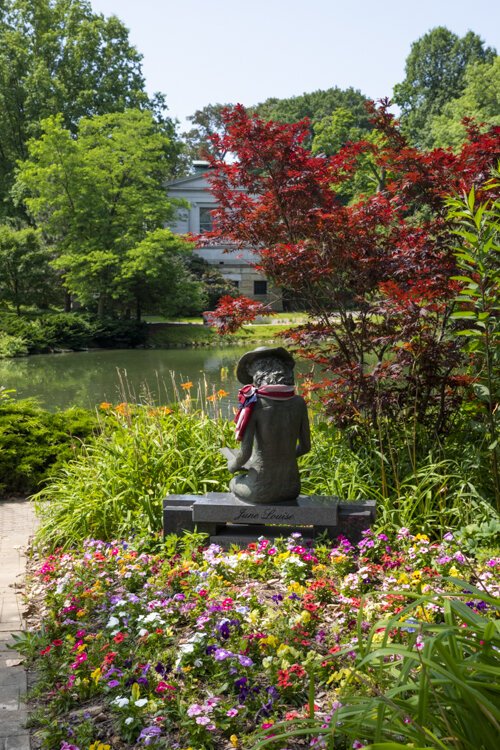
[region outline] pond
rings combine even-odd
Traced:
[[[227,417],[232,411],[232,407],[236,405],[239,385],[236,379],[235,367],[238,360],[249,347],[223,348],[208,348],[149,350],[97,350],[33,356],[0,361],[0,384],[9,389],[15,389],[17,398],[35,397],[43,407],[52,411],[75,406],[91,408],[102,402],[119,403],[125,401],[137,403],[146,401],[157,404],[167,404],[176,399],[176,390],[180,399],[185,396],[186,391],[181,387],[181,383],[192,382],[191,398],[210,395],[221,388],[230,395],[220,401]]]

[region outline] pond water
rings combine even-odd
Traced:
[[[89,408],[106,401],[114,404],[125,401],[137,403],[146,401],[157,404],[166,404],[176,400],[176,388],[180,398],[185,396],[186,391],[181,388],[181,383],[192,382],[191,397],[210,395],[221,388],[230,394],[220,401],[227,417],[237,402],[238,383],[235,374],[236,362],[249,347],[150,350],[97,350],[25,357],[0,361],[0,384],[9,389],[15,389],[17,398],[35,397],[43,407],[52,411],[67,408],[74,405]]]

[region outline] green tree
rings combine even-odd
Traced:
[[[182,134],[184,140],[188,158],[192,159],[205,159],[208,154],[214,154],[213,145],[210,137],[217,134],[220,135],[224,132],[223,117],[223,112],[227,109],[231,108],[235,105],[229,104],[218,104],[210,104],[198,110],[192,115],[187,118],[193,125],[191,129]],[[226,154],[217,153],[218,158],[223,159]]]
[[[342,200],[347,203],[361,194],[371,194],[384,188],[386,176],[385,169],[377,165],[372,147],[380,147],[385,138],[379,133],[366,127],[359,127],[356,123],[356,118],[353,112],[342,107],[313,125],[314,136],[312,143],[312,154],[324,154],[329,157],[335,155],[344,147],[350,143],[355,144],[360,141],[367,143],[367,149],[358,151],[356,157],[357,169],[351,181],[339,184],[334,188]]]
[[[41,134],[41,120],[61,112],[63,125],[75,133],[81,118],[90,116],[122,111],[128,108],[150,108],[159,115],[164,102],[159,95],[150,100],[145,91],[145,84],[141,69],[141,56],[129,42],[127,29],[115,15],[108,18],[93,12],[89,0],[3,0],[0,9],[0,201],[5,214],[12,211],[11,204],[5,202],[11,187],[16,160],[27,158],[27,140]],[[173,129],[172,123],[164,118],[164,124]]]
[[[193,276],[202,283],[204,294],[207,299],[206,306],[207,310],[213,310],[216,306],[221,298],[225,296],[229,296],[234,297],[238,296],[238,290],[236,286],[220,272],[217,268],[210,264],[203,258],[196,254],[192,254],[188,260],[188,267]]]
[[[479,125],[484,124],[490,127],[495,126],[500,126],[500,57],[496,56],[491,62],[477,63],[468,66],[465,73],[465,87],[461,96],[445,104],[441,115],[434,116],[430,121],[431,133],[435,146],[458,148],[466,141],[466,129],[463,123],[463,118],[469,118]]]
[[[411,50],[406,62],[406,78],[394,88],[394,101],[401,109],[401,123],[408,136],[418,147],[432,147],[433,138],[430,129],[430,122],[432,117],[441,113],[446,103],[461,96],[466,84],[465,74],[468,65],[479,62],[491,62],[496,53],[493,49],[485,47],[480,37],[470,30],[464,37],[460,37],[444,27],[436,27],[412,44]]]
[[[270,98],[250,109],[265,120],[272,120],[285,123],[297,122],[307,117],[312,123],[316,123],[331,115],[338,109],[348,110],[354,116],[353,125],[360,128],[370,128],[369,116],[365,106],[367,99],[361,92],[351,87],[345,90],[335,87],[325,90],[320,90],[284,99]]]
[[[99,315],[110,312],[117,293],[120,272],[126,253],[153,231],[172,218],[175,202],[167,198],[164,186],[172,171],[168,156],[169,140],[149,111],[129,110],[124,112],[81,119],[75,138],[64,126],[61,115],[49,118],[42,123],[43,135],[28,144],[29,158],[20,165],[15,191],[18,200],[24,200],[27,210],[57,250],[56,267],[62,271],[66,288],[89,306],[92,299],[97,300]]]
[[[135,305],[136,319],[140,320],[143,312],[160,313],[166,316],[201,312],[207,303],[202,284],[193,277],[188,269],[187,263],[192,251],[192,245],[167,229],[157,229],[146,236],[139,244],[127,251],[118,280],[118,296],[125,302],[131,301]]]
[[[55,299],[57,292],[57,281],[56,276],[50,264],[51,252],[41,243],[39,232],[29,228],[18,230],[3,224],[0,228],[0,300],[10,303],[14,306],[18,315],[20,315],[22,305],[37,305],[41,307],[47,307],[49,303]]]

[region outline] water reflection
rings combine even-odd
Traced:
[[[29,357],[0,361],[0,384],[10,389],[15,389],[18,398],[36,397],[45,408],[52,410],[62,409],[75,405],[91,408],[104,401],[115,403],[125,400],[136,402],[149,401],[158,404],[168,403],[174,399],[176,387],[182,398],[186,393],[179,387],[182,382],[193,381],[191,393],[194,398],[200,391],[207,395],[221,389],[229,392],[228,406],[235,405],[238,387],[235,375],[235,366],[239,358],[247,349],[242,347],[219,349],[145,350],[103,350],[53,355],[37,355]]]

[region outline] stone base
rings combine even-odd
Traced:
[[[164,535],[186,531],[195,531],[207,533],[211,541],[226,547],[233,543],[245,545],[261,536],[272,538],[287,536],[298,530],[306,540],[313,540],[326,533],[329,538],[335,539],[340,535],[347,537],[354,544],[360,540],[362,531],[370,527],[375,518],[375,501],[342,502],[335,496],[299,496],[296,501],[279,504],[250,504],[240,500],[231,493],[209,493],[205,495],[171,495],[163,500],[163,529]]]

